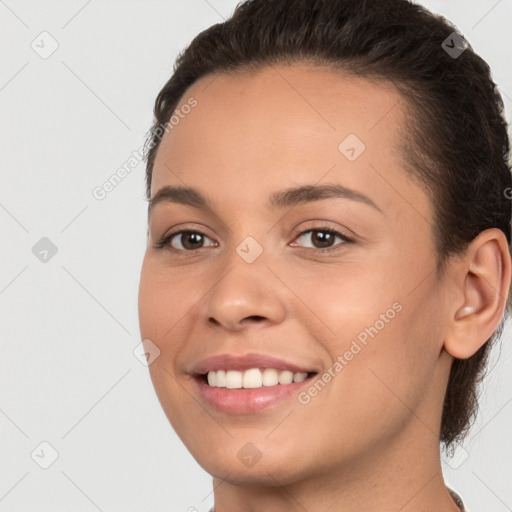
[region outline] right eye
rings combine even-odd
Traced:
[[[200,243],[204,242],[204,238],[210,238],[202,232],[190,230],[182,230],[163,236],[155,246],[158,248],[168,247],[171,251],[180,252],[190,252],[201,248]]]

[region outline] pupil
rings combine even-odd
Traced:
[[[334,234],[324,231],[317,231],[315,235],[314,234],[315,242],[317,242],[318,241],[321,247],[326,247],[330,246],[330,242],[333,235]]]
[[[188,248],[195,249],[194,244],[194,238],[196,243],[196,244],[201,242],[201,235],[198,233],[194,233],[190,232],[187,234],[182,234],[185,239],[185,243],[184,244],[182,240],[182,245],[186,248]]]

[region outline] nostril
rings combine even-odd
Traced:
[[[249,319],[254,319],[260,321],[258,320],[262,320],[266,319],[262,316],[257,315],[253,315],[246,318]]]

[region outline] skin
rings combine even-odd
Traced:
[[[433,208],[424,188],[406,173],[399,148],[405,102],[392,86],[320,68],[297,64],[268,67],[250,74],[206,76],[189,88],[177,110],[193,95],[199,104],[163,137],[154,166],[151,197],[164,185],[193,186],[213,202],[214,212],[174,203],[158,203],[150,214],[148,243],[140,279],[139,312],[141,335],[156,344],[162,353],[149,367],[156,393],[172,426],[199,464],[213,476],[215,512],[344,511],[416,512],[420,510],[458,511],[442,479],[439,450],[441,410],[453,356],[470,357],[490,337],[502,316],[510,280],[510,257],[505,237],[498,229],[487,230],[474,240],[464,256],[451,259],[444,277],[437,276],[433,234]],[[396,302],[403,307],[307,405],[293,397],[252,415],[236,415],[219,412],[201,400],[189,371],[192,365],[211,355],[263,353],[328,370],[364,329],[372,325]],[[274,211],[265,208],[266,199],[276,191],[301,184],[340,184],[368,196],[380,209],[349,199],[329,198]],[[163,235],[182,229],[196,230],[207,235],[186,253],[184,237],[176,236],[173,243],[183,256],[155,245]],[[321,246],[314,237],[325,225],[354,239],[353,243],[334,238],[331,253],[312,252]],[[349,161],[337,147],[350,134],[356,134],[367,148],[355,161]],[[250,265],[235,250],[250,235],[264,250]],[[259,462],[247,468],[236,455],[249,442],[262,453]]]

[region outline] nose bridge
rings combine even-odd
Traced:
[[[246,318],[264,318],[272,322],[280,321],[284,315],[285,309],[282,296],[277,291],[274,276],[267,266],[269,262],[267,255],[262,243],[258,242],[255,237],[249,235],[242,239],[225,258],[216,283],[210,291],[206,313],[208,318],[213,319],[227,327],[234,328]]]
[[[226,256],[225,265],[230,268],[234,265],[248,268],[247,270],[258,268],[258,270],[267,270],[264,263],[268,262],[268,258],[271,242],[277,242],[272,238],[271,228],[262,206],[257,200],[253,199],[245,202],[244,211],[237,214],[235,218],[229,219],[231,226],[228,243],[230,251]]]

